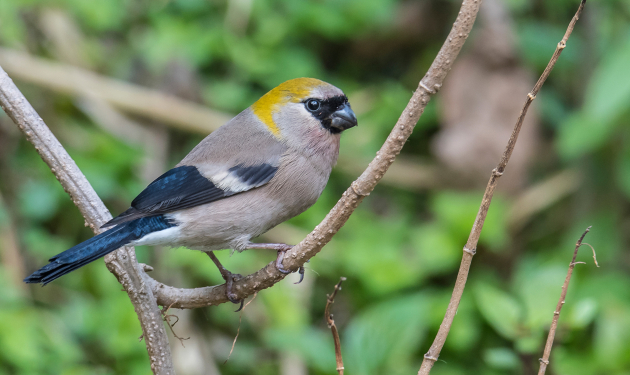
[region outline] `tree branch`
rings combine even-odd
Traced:
[[[539,359],[540,365],[538,375],[544,375],[549,364],[549,359],[554,340],[560,313],[561,310],[564,305],[569,283],[572,276],[573,270],[576,264],[582,262],[576,262],[577,253],[582,244],[589,245],[583,242],[584,236],[590,231],[591,227],[590,225],[583,233],[576,244],[572,260],[569,266],[568,272],[562,287],[561,295],[555,310],[545,347],[543,357]],[[598,267],[595,250],[591,247],[593,251],[594,264]]]
[[[476,248],[498,180],[502,175],[512,154],[524,119],[530,106],[555,65],[561,53],[566,46],[567,41],[584,7],[586,0],[582,0],[576,13],[571,21],[563,38],[558,45],[550,61],[532,90],[528,95],[503,154],[497,166],[492,172],[488,183],[477,215],[467,242],[463,250],[463,256],[451,299],[444,318],[433,343],[429,350],[425,355],[421,366],[418,375],[428,375],[437,359],[446,340],[459,305],[467,279],[470,267]]]
[[[70,156],[2,68],[0,68],[0,106],[18,126],[56,177],[86,220],[86,224],[96,233],[100,233],[100,226],[111,218],[111,215]],[[169,343],[162,320],[162,316],[156,302],[154,295],[142,279],[143,271],[138,268],[133,247],[124,247],[105,257],[106,265],[124,287],[129,296],[140,321],[150,359],[152,371],[156,374],[174,374]]]
[[[350,186],[324,219],[309,235],[286,254],[283,263],[287,270],[296,270],[319,252],[345,223],[364,198],[369,195],[394,161],[412,132],[431,97],[438,91],[470,32],[481,4],[481,0],[464,0],[461,9],[445,42],[428,71],[420,83],[387,139],[365,171]],[[172,306],[176,308],[193,308],[220,304],[228,301],[226,295],[225,285],[191,289],[174,288],[163,284],[144,274],[145,281],[150,285],[160,305]],[[245,298],[255,292],[272,286],[286,276],[277,270],[274,261],[270,263],[260,270],[234,282],[232,290],[238,298]]]

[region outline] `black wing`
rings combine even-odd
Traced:
[[[249,166],[236,165],[223,173],[224,177],[217,182],[218,186],[200,173],[195,166],[181,166],[172,169],[162,175],[154,181],[133,200],[129,209],[102,226],[103,228],[112,226],[141,217],[159,215],[212,202],[265,184],[271,180],[279,167],[264,163],[259,165]]]

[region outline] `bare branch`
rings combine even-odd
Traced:
[[[327,295],[327,302],[325,307],[325,311],[324,315],[328,326],[331,330],[333,336],[335,349],[335,354],[337,367],[336,369],[339,375],[344,375],[344,368],[342,356],[341,351],[341,347],[340,340],[337,328],[333,319],[333,315],[329,312],[334,302],[334,298],[341,289],[341,283],[347,279],[345,277],[341,277],[339,282],[335,285],[333,293],[331,295]]]
[[[515,146],[524,119],[530,106],[555,65],[562,51],[566,47],[566,43],[584,7],[586,0],[582,0],[576,13],[569,25],[564,37],[558,45],[550,61],[532,90],[528,95],[503,154],[496,168],[492,170],[491,176],[484,193],[480,207],[467,242],[464,248],[462,260],[450,302],[433,344],[425,355],[421,366],[418,375],[428,375],[438,358],[449,332],[460,302],[465,286],[473,256],[476,252],[476,248],[498,180],[503,174]]]
[[[441,88],[442,83],[470,32],[481,4],[481,0],[464,0],[461,9],[445,42],[428,71],[420,83],[387,139],[365,171],[355,180],[320,224],[302,241],[286,253],[283,263],[286,269],[296,270],[319,252],[345,223],[364,198],[372,191],[394,161],[413,130],[431,97]],[[154,280],[145,274],[145,281],[150,284],[160,305],[172,305],[177,308],[195,308],[227,302],[225,285],[192,289],[173,288]],[[258,271],[234,282],[232,290],[238,298],[245,298],[257,291],[270,287],[286,276],[275,268],[274,261]]]
[[[564,305],[569,283],[572,276],[573,270],[576,264],[584,262],[575,262],[578,251],[586,234],[590,231],[591,227],[590,225],[580,237],[576,244],[572,260],[569,266],[568,272],[562,287],[561,295],[555,310],[545,347],[543,357],[539,359],[540,365],[538,375],[544,375],[549,364],[549,359],[554,339],[561,310]],[[595,264],[597,265],[595,250],[591,247],[593,250],[593,256],[595,260]]]
[[[0,67],[0,105],[26,136],[49,167],[86,220],[86,224],[97,234],[100,230],[100,226],[112,217],[75,163],[3,69]],[[129,296],[140,321],[151,363],[151,368],[155,374],[174,374],[170,349],[161,314],[153,294],[141,278],[144,272],[140,270],[132,247],[126,247],[109,254],[105,259],[106,265],[124,287]]]

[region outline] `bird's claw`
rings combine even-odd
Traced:
[[[286,269],[283,267],[282,263],[284,256],[284,255],[287,250],[278,250],[278,253],[276,261],[276,267],[278,271],[284,274],[288,274],[294,272]],[[293,284],[299,284],[303,281],[304,277],[304,266],[300,266],[298,270],[300,277],[299,281]]]
[[[304,277],[304,275],[305,271],[304,266],[300,266],[300,268],[298,270],[300,277],[299,281],[294,283],[295,284],[299,284],[303,281]]]
[[[240,305],[238,309],[233,312],[239,312],[243,309],[244,305],[244,299],[241,299],[240,301]],[[235,301],[230,301],[234,303],[239,303],[239,301],[233,302]]]
[[[234,303],[235,304],[239,304],[240,302],[240,307],[234,312],[236,312],[240,311],[243,307],[244,299],[239,299],[236,294],[232,291],[233,282],[243,277],[241,276],[243,275],[229,273],[229,274],[226,278],[226,296],[230,302]]]
[[[285,254],[287,250],[278,250],[277,255],[276,263],[276,267],[278,271],[284,274],[288,274],[293,272],[292,271],[285,269],[282,264],[283,259]]]
[[[240,307],[236,312],[240,311],[243,307],[244,299],[239,299],[236,294],[232,290],[233,282],[242,278],[242,275],[232,273],[225,268],[220,262],[216,256],[212,251],[210,251],[205,253],[208,255],[218,268],[223,278],[226,282],[226,296],[230,302],[236,304],[240,303]]]

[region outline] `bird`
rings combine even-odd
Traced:
[[[101,257],[125,245],[157,245],[188,248],[205,252],[217,266],[227,285],[227,298],[236,304],[240,301],[231,290],[231,284],[241,275],[233,274],[223,267],[213,252],[226,249],[239,252],[249,249],[268,249],[277,251],[275,266],[281,273],[290,273],[282,265],[283,255],[293,246],[282,243],[257,243],[252,240],[279,224],[303,212],[315,203],[325,188],[332,170],[338,159],[341,132],[358,125],[357,119],[343,91],[329,83],[313,78],[295,78],[280,84],[204,139],[174,167],[149,184],[132,202],[128,209],[102,226],[105,231],[49,259],[49,263],[25,278],[24,282],[46,284]],[[300,268],[300,282],[305,274]]]

